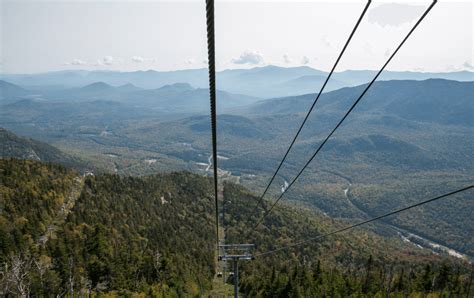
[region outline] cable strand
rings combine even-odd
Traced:
[[[406,211],[413,208],[435,201],[439,200],[458,193],[466,191],[474,187],[474,185],[471,185],[430,199],[399,209],[384,214],[346,227],[324,234],[289,245],[285,246],[279,248],[255,255],[255,257],[263,256],[275,253],[284,250],[295,247],[314,241],[339,233],[352,229],[383,218],[402,212]]]
[[[371,3],[371,0],[368,1],[356,24],[352,30],[345,44],[332,68],[316,97],[308,111],[296,134],[293,139],[278,166],[272,177],[268,183],[263,193],[260,197],[255,207],[256,210],[261,203],[269,188],[273,182],[283,164],[296,141],[301,131],[308,119],[326,86],[336,68],[344,53],[363,18]]]
[[[431,4],[408,33],[392,54],[385,63],[372,80],[367,86],[336,126],[319,146],[315,152],[291,182],[286,189],[274,202],[269,209],[254,226],[253,229],[254,231],[271,212],[285,194],[293,185],[316,156],[319,153],[326,143],[354,109],[377,79],[399,50],[426,16],[432,8],[433,8],[437,1],[434,0]]]
[[[215,206],[216,242],[218,248],[219,244],[218,199],[218,188],[217,153],[217,128],[216,105],[216,81],[215,58],[215,42],[214,19],[214,0],[206,0],[207,35],[208,53],[209,84],[210,100],[211,127],[212,133],[212,156],[214,183]]]

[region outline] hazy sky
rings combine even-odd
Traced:
[[[11,73],[28,73],[67,69],[105,69],[126,71],[144,69],[169,70],[204,67],[207,54],[205,26],[205,1],[88,1],[0,0],[0,49],[1,71]],[[261,66],[271,64],[285,66],[296,66],[305,65],[325,70],[330,68],[365,5],[366,0],[352,1],[220,1],[216,0],[216,49],[219,69]],[[473,70],[473,1],[456,2],[440,0],[434,8],[389,66],[393,70],[446,71],[466,69]],[[375,69],[381,66],[387,57],[401,40],[431,1],[392,1],[374,0],[338,69]]]

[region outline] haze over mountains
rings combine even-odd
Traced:
[[[474,83],[472,1],[343,1],[213,1],[78,1],[0,0],[0,297],[132,298],[223,297],[276,298],[474,298]]]
[[[98,82],[103,82],[110,85],[119,86],[130,84],[146,89],[156,89],[166,85],[178,83],[187,83],[196,88],[208,88],[207,69],[189,69],[191,70],[168,71],[157,71],[151,70],[130,72],[73,70],[34,74],[0,74],[0,79],[19,85],[31,90],[58,89],[81,87]],[[249,69],[242,69],[224,70],[217,73],[217,88],[223,91],[257,97],[266,98],[313,93],[317,91],[327,75],[326,72],[304,66],[287,68],[274,66],[266,66]],[[473,72],[464,71],[444,73],[412,72],[399,72],[385,71],[379,80],[423,80],[431,78],[441,78],[462,81],[470,81],[474,80]],[[376,72],[368,70],[349,70],[334,74],[326,89],[328,91],[347,86],[353,86],[363,84],[371,80]]]
[[[401,72],[389,72],[383,77],[397,79],[376,82],[341,128],[328,143],[321,155],[300,179],[299,186],[287,194],[287,199],[322,211],[335,218],[362,219],[387,209],[407,204],[423,197],[468,183],[474,174],[473,148],[474,140],[466,136],[474,135],[474,83],[470,72],[436,74]],[[71,71],[32,75],[2,75],[10,81],[0,81],[0,126],[20,135],[34,138],[59,147],[81,165],[101,172],[115,172],[126,175],[142,175],[160,172],[184,170],[205,174],[209,163],[209,134],[207,74],[204,70],[187,70],[174,72],[136,72],[128,73]],[[219,166],[224,175],[258,193],[267,181],[315,97],[314,93],[283,97],[287,93],[301,94],[319,89],[325,73],[306,67],[292,68],[265,67],[246,70],[229,70],[218,73],[218,106]],[[278,194],[284,182],[290,180],[362,91],[365,86],[341,87],[367,83],[373,71],[348,71],[335,74],[331,89],[340,88],[323,94],[275,183],[270,189],[270,195]],[[465,240],[474,232],[465,226],[474,226],[468,213],[473,207],[467,196],[447,205],[424,208],[424,225],[413,217],[400,216],[387,221],[388,230],[377,232],[390,234],[395,232],[410,233],[470,256],[474,256],[474,242]],[[23,157],[44,147],[2,131],[3,156]],[[436,222],[445,233],[439,233],[428,227]],[[16,144],[24,144],[26,149],[18,149]],[[435,79],[436,77],[454,78],[458,80]]]
[[[301,179],[299,187],[286,195],[289,200],[321,210],[334,218],[356,219],[409,203],[430,193],[436,194],[467,183],[474,174],[472,154],[474,139],[465,136],[474,135],[474,110],[472,72],[437,74],[388,72],[385,76],[398,79],[376,82],[359,105]],[[150,71],[129,73],[72,71],[33,75],[3,75],[11,81],[1,81],[0,126],[23,136],[32,137],[56,146],[93,165],[96,170],[124,174],[140,175],[184,169],[205,174],[209,161],[209,133],[207,75],[202,69],[167,73]],[[219,73],[218,82],[219,121],[218,128],[220,155],[219,166],[227,177],[257,192],[261,191],[315,97],[315,93],[285,97],[286,93],[302,94],[309,90],[318,90],[325,73],[309,68],[289,68],[265,67],[246,70],[230,70]],[[467,211],[472,205],[466,196],[452,204],[424,208],[424,222],[411,217],[397,217],[387,222],[389,229],[382,233],[410,233],[474,257],[474,242],[462,240],[473,234],[465,225],[474,226]],[[279,176],[270,190],[271,195],[279,193],[282,185],[291,179],[321,141],[363,90],[364,85],[345,87],[323,94]],[[348,71],[335,75],[332,88],[367,82],[371,73],[367,71]],[[440,234],[428,228],[435,222],[449,234]],[[463,226],[452,214],[463,217]],[[430,77],[447,77],[459,80],[434,79]],[[261,100],[274,94],[279,98]]]
[[[85,104],[89,105],[94,104],[108,102],[112,105],[120,103],[125,109],[140,110],[150,110],[155,113],[168,115],[173,114],[200,113],[206,113],[208,109],[207,98],[209,92],[208,89],[198,88],[194,88],[187,83],[179,83],[168,85],[155,89],[150,89],[146,90],[130,84],[114,87],[103,82],[97,82],[81,87],[77,87],[58,90],[39,90],[33,91],[24,89],[16,85],[1,80],[0,82],[5,88],[5,95],[0,99],[0,103],[5,105],[14,102],[18,99],[22,99],[24,104],[33,104],[48,103],[54,105],[62,103],[67,104]],[[218,107],[219,111],[247,105],[260,100],[254,97],[229,93],[224,91],[218,91],[218,96],[222,99]]]
[[[0,84],[0,163],[9,170],[0,172],[7,186],[5,194],[15,199],[5,205],[17,210],[7,219],[0,217],[0,222],[28,220],[26,225],[0,226],[0,251],[15,251],[13,233],[45,242],[43,255],[56,259],[64,258],[63,245],[67,246],[81,270],[74,274],[77,280],[89,279],[99,292],[119,288],[137,292],[137,288],[120,282],[140,278],[143,285],[159,278],[162,286],[148,288],[151,293],[201,293],[209,289],[214,270],[211,259],[196,246],[192,248],[198,261],[192,261],[185,249],[189,239],[209,246],[208,231],[212,230],[209,170],[212,164],[210,154],[209,91],[207,87],[207,70],[186,70],[174,72],[100,72],[70,71],[31,75],[1,75]],[[474,99],[474,80],[470,72],[436,74],[401,72],[388,72],[382,81],[377,81],[292,188],[286,192],[282,204],[252,236],[260,251],[274,248],[273,238],[279,239],[280,245],[312,235],[317,235],[330,227],[360,221],[471,184],[474,176]],[[218,73],[218,163],[220,179],[235,183],[225,183],[224,195],[229,204],[223,216],[230,225],[225,235],[229,241],[240,241],[252,203],[263,190],[313,101],[326,73],[305,67],[293,68],[264,67],[247,70],[229,70]],[[362,268],[373,256],[383,269],[386,262],[428,261],[437,266],[443,257],[462,264],[474,258],[473,202],[471,193],[464,193],[389,218],[361,229],[334,247],[323,244],[301,249],[316,259],[331,250],[332,257],[324,257],[323,268],[303,269],[304,274],[326,274],[326,281],[308,282],[308,293],[326,293],[326,285],[334,285],[332,268],[337,268],[342,291],[376,293],[378,289],[363,289],[363,279],[352,279],[351,271],[367,277],[370,269],[346,269],[353,264]],[[369,71],[347,71],[335,75],[327,90],[320,98],[281,170],[269,190],[268,199],[280,194],[364,89],[374,73]],[[290,258],[300,263],[301,253],[290,251],[269,261],[256,261],[246,270],[245,292],[251,295],[265,287],[284,296],[289,292],[298,270],[285,267]],[[269,284],[257,276],[270,276],[272,266],[281,271],[284,288],[273,277]],[[134,252],[132,265],[123,268],[114,264],[129,264],[121,259],[124,252],[119,246]],[[164,265],[149,267],[157,251],[164,256]],[[36,210],[29,210],[27,197],[42,197]],[[417,279],[432,282],[433,273],[426,278],[426,271],[416,269]],[[16,183],[33,186],[34,191],[25,196]],[[66,262],[50,268],[51,274],[68,266]],[[143,210],[137,207],[127,213],[124,206],[148,206]],[[184,170],[194,172],[166,175],[157,174]],[[122,244],[115,246],[107,240],[115,237]],[[78,234],[88,245],[76,244]],[[186,232],[178,223],[186,218]],[[344,279],[358,285],[353,290]],[[114,230],[106,228],[124,222]],[[105,247],[114,247],[111,255]],[[443,283],[429,288],[443,288]],[[143,241],[152,245],[142,248]],[[194,263],[186,268],[184,261]],[[155,237],[161,233],[170,237]]]

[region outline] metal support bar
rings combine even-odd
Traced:
[[[219,261],[232,261],[233,267],[233,273],[234,293],[234,297],[238,298],[239,271],[238,273],[238,260],[253,260],[254,258],[250,250],[254,248],[254,244],[219,244],[219,250],[222,254],[218,256]]]
[[[233,262],[234,278],[234,297],[237,298],[238,298],[238,284],[239,280],[238,265],[238,258],[233,258]]]

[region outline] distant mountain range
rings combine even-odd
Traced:
[[[376,82],[293,188],[287,193],[286,198],[319,209],[336,218],[361,219],[423,199],[428,195],[437,195],[472,183],[474,168],[472,153],[474,146],[474,100],[474,83],[440,79],[418,80],[396,80]],[[117,173],[142,175],[165,171],[188,170],[204,174],[209,163],[210,145],[210,131],[208,89],[196,88],[187,83],[178,83],[147,90],[134,83],[112,85],[100,80],[88,85],[60,89],[46,88],[42,90],[2,83],[11,96],[0,103],[0,126],[20,135],[34,138],[62,148],[69,148],[76,154]],[[219,169],[252,190],[260,192],[277,166],[316,94],[283,97],[264,100],[258,98],[218,91],[221,102],[227,105],[218,116]],[[470,202],[468,197],[461,195],[458,199],[423,208],[423,221],[415,216],[395,216],[387,223],[474,257],[474,242],[468,238],[473,233],[465,226],[473,226],[469,210]],[[364,84],[324,93],[321,97],[279,175],[270,189],[269,195],[281,194],[281,185],[293,177],[364,89]],[[274,68],[236,70],[229,73],[236,76],[249,76],[248,81],[258,81],[260,70],[273,77]],[[351,196],[345,196],[344,190],[351,188]],[[445,232],[430,229],[435,225]],[[31,90],[25,96],[24,90]]]
[[[196,88],[208,88],[208,74],[207,69],[189,69],[191,70],[167,71],[156,71],[152,70],[128,72],[71,70],[36,74],[0,74],[0,79],[16,84],[33,91],[56,90],[84,86],[98,82],[103,82],[110,85],[117,86],[132,84],[140,88],[149,89],[154,89],[177,83],[187,83]],[[273,66],[266,66],[249,69],[242,69],[224,70],[217,73],[217,86],[219,90],[256,97],[266,98],[305,94],[317,92],[327,76],[327,72],[322,71],[308,67],[292,67],[288,68]],[[386,71],[381,75],[380,80],[423,80],[431,78],[438,78],[462,81],[474,81],[474,73],[466,71],[439,73],[417,72],[404,72]],[[334,74],[326,89],[328,91],[334,90],[343,87],[360,85],[366,83],[372,79],[377,71],[365,70],[349,70]]]
[[[437,79],[422,81],[387,81],[375,83],[360,103],[284,198],[315,207],[334,217],[362,219],[421,200],[429,194],[436,195],[471,183],[474,172],[474,161],[471,157],[474,144],[474,124],[472,116],[474,112],[474,82],[462,82]],[[237,177],[242,184],[260,193],[277,166],[316,94],[265,100],[234,111],[233,115],[225,114],[218,115],[219,154],[224,157],[218,161],[218,167]],[[145,151],[154,151],[195,165],[207,163],[210,150],[209,138],[210,132],[209,115],[202,115],[166,122],[154,123],[148,122],[142,126],[115,130],[116,136],[101,139],[109,148],[132,143]],[[325,93],[320,99],[281,171],[270,189],[270,194],[278,195],[284,182],[292,179],[362,91],[365,86],[356,86]],[[461,196],[456,199],[423,208],[423,221],[411,214],[387,220],[389,224],[455,249],[474,257],[474,242],[465,240],[471,232],[458,222],[472,223],[468,210],[470,205],[469,196]],[[354,194],[349,200],[343,193],[351,188]],[[438,233],[429,228],[436,225],[445,232]]]
[[[357,111],[375,113],[386,116],[391,115],[410,120],[422,122],[430,122],[442,124],[454,124],[468,126],[474,126],[474,106],[473,102],[474,82],[462,82],[440,79],[430,79],[421,81],[398,80],[377,82],[367,93],[357,107]],[[298,96],[264,100],[236,111],[240,114],[259,116],[281,114],[301,113],[306,112],[310,104],[316,97],[315,93]],[[332,113],[343,110],[347,110],[367,86],[362,85],[357,87],[345,88],[323,94],[317,103],[316,110],[323,110],[327,113]]]
[[[204,88],[195,88],[187,83],[177,83],[170,85],[166,85],[156,89],[145,89],[137,87],[130,83],[116,87],[103,82],[97,82],[81,87],[75,87],[63,89],[59,89],[29,90],[8,82],[0,80],[0,93],[2,96],[0,99],[0,105],[4,105],[13,104],[19,106],[15,102],[20,101],[38,106],[45,105],[58,105],[58,103],[65,105],[74,105],[80,103],[85,103],[90,104],[98,101],[102,102],[106,101],[118,107],[129,110],[144,109],[152,111],[158,114],[169,114],[206,113],[209,109],[209,90]],[[219,97],[218,106],[218,111],[245,106],[257,102],[260,98],[226,92],[218,90],[216,95]]]

